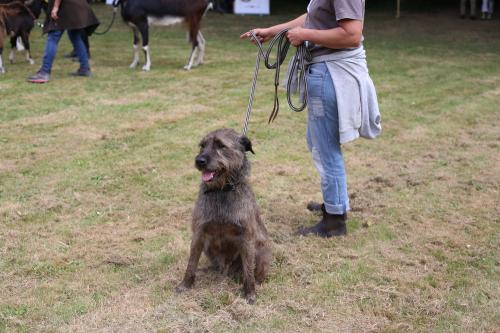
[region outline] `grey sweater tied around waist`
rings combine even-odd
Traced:
[[[369,75],[364,47],[361,46],[354,49],[340,51],[325,55],[314,57],[309,64],[319,63],[324,62],[327,66],[335,88],[338,108],[340,143],[346,143],[360,137],[371,139],[375,138],[382,132],[381,119],[375,87],[372,80]],[[304,86],[299,87],[295,78],[298,73],[290,73],[290,68],[285,76],[293,75],[291,91],[298,91],[303,99]]]

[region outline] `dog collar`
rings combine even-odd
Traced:
[[[205,194],[209,193],[218,192],[227,192],[234,191],[236,187],[236,185],[232,183],[227,183],[220,189],[208,189],[204,191]]]

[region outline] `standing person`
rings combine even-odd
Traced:
[[[291,21],[270,27],[254,29],[254,33],[261,42],[267,41],[284,29],[289,29],[287,36],[293,46],[298,46],[307,40],[313,58],[308,69],[307,79],[308,109],[307,142],[321,179],[321,187],[324,203],[316,206],[322,211],[323,217],[316,225],[298,230],[300,235],[314,234],[323,237],[346,235],[347,213],[350,209],[345,168],[341,145],[360,136],[370,138],[378,136],[381,130],[378,106],[375,89],[368,72],[364,48],[362,44],[365,0],[311,0],[308,7],[308,12]],[[240,38],[251,38],[251,31],[240,36]]]
[[[57,52],[58,44],[65,30],[68,30],[68,35],[75,50],[80,64],[79,69],[71,75],[79,76],[90,77],[91,73],[87,51],[83,39],[84,34],[91,34],[97,27],[99,23],[95,15],[86,0],[49,0],[48,9],[50,13],[44,26],[44,33],[48,33],[42,66],[38,72],[28,78],[28,82],[35,83],[45,83],[49,81],[53,62]]]
[[[460,14],[462,19],[465,19],[466,17],[466,8],[467,2],[470,2],[470,19],[473,20],[476,18],[476,0],[461,0],[460,5]]]
[[[481,10],[482,14],[481,18],[484,20],[485,19],[491,19],[492,17],[494,4],[494,0],[483,0]]]

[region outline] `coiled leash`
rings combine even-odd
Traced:
[[[250,32],[253,40],[258,48],[254,73],[249,100],[246,112],[242,135],[246,135],[254,98],[261,59],[264,59],[264,63],[267,69],[275,69],[274,82],[275,89],[274,100],[274,104],[273,109],[269,117],[268,123],[274,122],[278,114],[280,105],[278,95],[278,91],[281,66],[285,59],[290,46],[290,42],[286,36],[289,29],[284,29],[277,34],[269,43],[268,49],[264,51],[262,44],[253,31]],[[290,74],[287,83],[287,99],[289,107],[296,112],[300,112],[304,110],[307,105],[307,86],[306,75],[307,65],[312,59],[306,44],[304,43],[297,47],[296,53],[292,59],[290,64],[289,73],[298,72],[297,81],[298,87],[305,87],[304,97],[299,105],[295,105],[292,100],[292,83],[294,75]],[[277,45],[276,60],[273,64],[270,64],[270,57],[275,44]]]

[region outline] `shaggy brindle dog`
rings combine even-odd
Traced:
[[[248,180],[250,165],[246,157],[247,150],[253,152],[250,140],[230,129],[220,129],[208,134],[200,143],[200,152],[195,161],[196,168],[202,172],[202,182],[200,186],[199,194],[193,213],[191,250],[187,268],[183,281],[175,288],[178,293],[192,287],[201,253],[204,252],[215,269],[223,273],[242,277],[245,297],[248,303],[252,304],[256,301],[255,282],[261,283],[267,275],[272,257],[270,240],[266,229],[260,217],[255,197]]]

